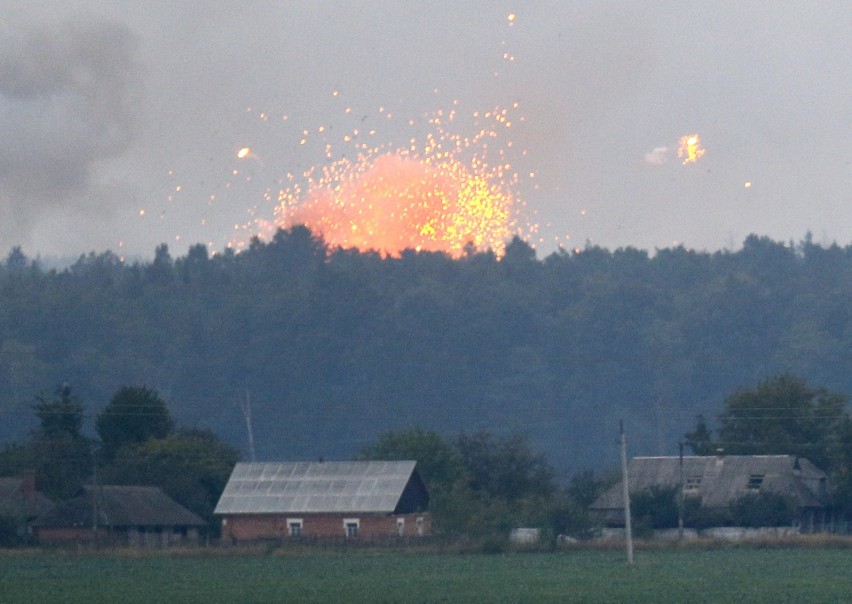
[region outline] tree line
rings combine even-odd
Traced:
[[[17,475],[33,469],[39,490],[55,501],[73,497],[84,483],[157,485],[175,500],[206,519],[215,533],[217,525],[212,513],[235,464],[240,458],[239,452],[208,431],[176,427],[166,402],[153,390],[143,386],[122,386],[95,419],[96,439],[82,435],[84,406],[65,383],[51,395],[39,395],[30,409],[40,422],[25,442],[6,444],[0,452],[0,476]],[[430,509],[437,533],[454,536],[506,535],[511,528],[526,526],[542,528],[550,539],[562,534],[581,539],[594,535],[596,527],[587,509],[601,493],[617,479],[618,472],[603,474],[583,470],[564,482],[546,456],[520,434],[502,436],[483,431],[447,437],[416,425],[384,432],[357,450],[354,460],[414,460],[430,494]],[[852,518],[852,426],[846,398],[785,372],[729,395],[713,423],[700,416],[683,438],[694,454],[785,454],[803,456],[821,465],[831,479],[826,505],[837,518]],[[762,493],[742,497],[725,510],[706,510],[694,498],[686,498],[683,513],[686,526],[698,528],[723,525],[770,526],[789,524],[796,515],[796,504],[783,493]],[[674,488],[654,488],[634,495],[631,502],[638,532],[678,525],[678,491]],[[4,526],[15,528],[14,524],[0,522],[0,542]]]
[[[622,418],[629,430],[631,455],[672,454],[697,415],[711,416],[728,394],[785,370],[837,392],[852,392],[852,247],[816,245],[809,237],[794,245],[751,235],[739,251],[700,252],[681,247],[646,252],[632,248],[561,250],[539,260],[527,242],[513,239],[503,256],[471,250],[458,260],[441,253],[406,251],[397,258],[329,247],[304,227],[293,227],[266,241],[254,240],[245,252],[210,254],[204,245],[192,246],[184,257],[173,258],[164,244],[149,262],[125,262],[110,252],[86,254],[65,269],[47,269],[16,247],[0,266],[0,440],[24,439],[35,426],[27,400],[46,385],[69,381],[84,400],[105,401],[124,384],[147,384],[178,404],[171,410],[180,425],[212,430],[231,445],[246,451],[248,424],[241,401],[249,400],[257,456],[266,459],[348,458],[383,432],[417,424],[442,435],[486,431],[499,437],[521,434],[554,464],[563,483],[571,473],[617,464],[617,425]]]
[[[39,421],[29,438],[21,442],[7,442],[0,452],[0,476],[17,476],[33,471],[37,489],[51,500],[60,501],[74,497],[84,484],[137,485],[158,486],[177,502],[202,517],[215,528],[213,512],[235,463],[241,458],[239,452],[207,430],[176,427],[166,403],[155,391],[143,386],[125,386],[118,390],[96,418],[96,438],[83,435],[84,404],[73,393],[70,384],[64,383],[52,395],[39,395],[31,409]]]

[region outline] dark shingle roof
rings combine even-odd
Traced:
[[[27,519],[36,517],[46,512],[53,507],[54,503],[34,488],[31,477],[0,477],[0,516],[14,517]]]
[[[169,497],[158,487],[144,486],[116,486],[107,485],[95,487],[88,486],[76,497],[59,504],[54,508],[36,520],[35,526],[69,527],[76,526],[91,526],[93,522],[93,511],[97,507],[98,515],[98,524],[102,526],[200,526],[205,524],[204,520],[180,505]]]
[[[790,455],[732,455],[728,456],[684,456],[683,461],[683,475],[685,484],[695,487],[685,489],[685,494],[700,497],[704,508],[723,508],[745,494],[752,492],[771,492],[792,496],[799,507],[820,507],[824,505],[823,500],[826,475],[806,459]],[[631,460],[628,470],[631,494],[645,491],[653,487],[678,487],[680,483],[680,457],[637,457]],[[622,485],[620,481],[600,496],[591,506],[592,510],[623,509]],[[749,488],[750,480],[759,477],[756,488]]]
[[[237,463],[215,510],[216,514],[355,512],[376,512],[391,513],[396,510],[410,481],[417,484],[417,489],[425,490],[415,469],[415,461],[331,461],[317,462]]]

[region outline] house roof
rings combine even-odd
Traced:
[[[397,511],[406,493],[414,489],[426,492],[413,461],[331,461],[317,462],[237,463],[215,510],[215,514],[302,513],[370,513],[390,513]]]
[[[52,508],[55,504],[35,488],[33,477],[0,477],[0,516],[14,517],[27,519],[36,517]]]
[[[158,487],[146,486],[118,486],[106,485],[96,487],[90,486],[84,487],[79,495],[58,505],[35,521],[34,526],[69,527],[93,525],[94,510],[97,509],[99,526],[200,526],[206,524],[204,520],[179,504],[169,497]]]
[[[821,507],[826,475],[806,459],[790,455],[683,456],[684,494],[701,497],[702,507],[713,508],[725,507],[747,493],[770,492],[792,496],[799,507]],[[652,487],[679,488],[681,473],[679,456],[668,457],[636,457],[631,460],[628,471],[631,494],[648,490]],[[604,492],[590,507],[594,510],[623,509],[622,481]]]

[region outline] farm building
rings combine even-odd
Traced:
[[[39,516],[45,513],[53,507],[54,503],[36,489],[34,473],[29,473],[21,477],[0,477],[0,516],[16,533],[15,538],[19,540],[26,540],[30,537],[31,523]]]
[[[298,538],[319,539],[351,538],[374,539],[423,536],[429,534],[428,492],[417,470],[415,461],[361,461],[347,462],[237,463],[215,510],[215,514],[221,517],[221,537],[237,541]]]
[[[805,528],[821,525],[825,517],[828,486],[826,474],[806,459],[790,455],[732,455],[728,456],[687,456],[681,457],[636,457],[631,460],[628,471],[631,496],[656,488],[661,489],[681,489],[685,498],[698,498],[701,508],[709,510],[724,510],[743,496],[765,493],[779,494],[787,497],[796,504],[799,525]],[[591,513],[604,527],[624,527],[623,482],[619,481],[599,497],[589,508]]]
[[[90,541],[94,538],[105,544],[157,547],[184,544],[198,544],[199,530],[206,526],[205,521],[170,498],[159,487],[145,486],[86,486],[73,498],[59,504],[33,522],[34,535],[41,544],[51,544]]]

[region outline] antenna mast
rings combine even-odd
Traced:
[[[247,388],[245,391],[245,399],[240,401],[240,407],[245,418],[247,429],[248,441],[250,458],[252,462],[256,462],[251,411],[250,391]]]

